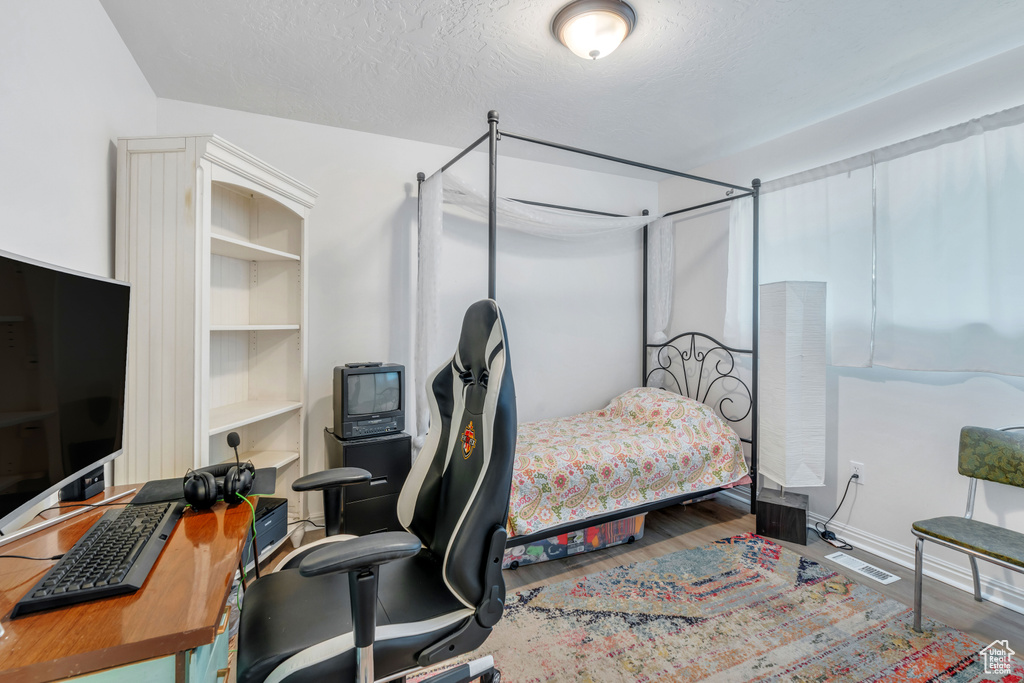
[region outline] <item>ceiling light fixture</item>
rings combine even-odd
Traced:
[[[606,56],[616,49],[632,30],[636,22],[636,14],[631,6],[620,0],[575,0],[561,9],[553,19],[552,30],[556,38],[575,54],[582,58],[595,60]]]

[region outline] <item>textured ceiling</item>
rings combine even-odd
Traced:
[[[599,61],[581,61],[553,39],[549,25],[563,0],[100,0],[157,96],[464,148],[486,130],[486,110],[498,109],[504,129],[678,169],[691,169],[1024,44],[1024,4],[1018,1],[908,0],[630,0],[639,15],[636,30],[615,53]]]

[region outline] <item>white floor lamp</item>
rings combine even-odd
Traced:
[[[786,488],[820,486],[824,484],[825,456],[825,317],[826,283],[787,281],[760,285],[759,377],[759,474],[781,486],[780,490],[763,488],[757,497],[757,533],[775,538],[806,544],[807,495],[787,492]]]

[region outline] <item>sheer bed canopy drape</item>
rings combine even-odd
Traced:
[[[420,172],[420,226],[418,252],[418,273],[413,373],[417,442],[421,444],[429,422],[425,393],[429,373],[440,359],[436,357],[439,320],[439,286],[449,282],[440,280],[438,260],[446,201],[460,213],[486,220],[488,297],[496,297],[498,227],[546,238],[565,240],[631,232],[643,228],[643,294],[640,360],[642,376],[641,385],[647,386],[651,361],[660,361],[659,354],[672,340],[665,338],[671,313],[674,282],[674,216],[748,196],[754,198],[752,228],[756,232],[758,223],[757,198],[762,183],[756,177],[748,187],[500,129],[498,111],[487,112],[488,131],[456,155],[429,179]],[[543,204],[523,199],[502,198],[498,194],[498,142],[512,140],[655,173],[660,176],[679,178],[725,189],[725,197],[669,212],[661,216],[612,216],[587,209]],[[487,193],[447,172],[455,163],[486,143],[488,154]],[[755,397],[742,420],[749,416],[751,431],[749,440],[751,479],[757,480],[757,401]],[[737,353],[751,353],[751,398],[756,396],[758,356],[749,350],[731,349]],[[686,333],[692,344],[698,335],[716,344],[722,343],[700,333]],[[756,268],[757,247],[755,242],[750,263]],[[751,513],[756,504],[751,495]],[[756,302],[757,289],[751,294]],[[756,308],[750,314],[756,319]]]
[[[497,197],[498,228],[551,239],[568,240],[637,231],[648,225],[648,338],[656,342],[665,340],[672,304],[674,261],[673,219],[648,216],[603,216],[530,205],[511,199]],[[470,217],[486,221],[490,203],[486,194],[449,171],[439,171],[420,183],[420,200],[416,326],[413,379],[416,390],[416,432],[419,439],[426,434],[429,417],[425,394],[428,375],[442,359],[437,356],[439,301],[438,263],[440,258],[445,203]]]
[[[1024,107],[1018,107],[818,169],[763,185],[760,208],[760,281],[819,280],[828,282],[828,338],[831,365],[933,371],[971,371],[1024,376],[1024,222],[1019,200],[1024,192]],[[730,246],[726,320],[726,343],[742,343],[750,338],[750,207],[746,198],[731,205]]]

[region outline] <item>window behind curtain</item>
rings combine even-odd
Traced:
[[[760,281],[821,280],[828,282],[828,322],[831,365],[860,366],[880,365],[910,370],[977,371],[1024,376],[1024,125],[1018,124],[972,135],[847,172],[764,193],[761,198]],[[727,342],[749,343],[751,213],[748,199],[734,203],[730,217],[730,266],[726,318]]]

